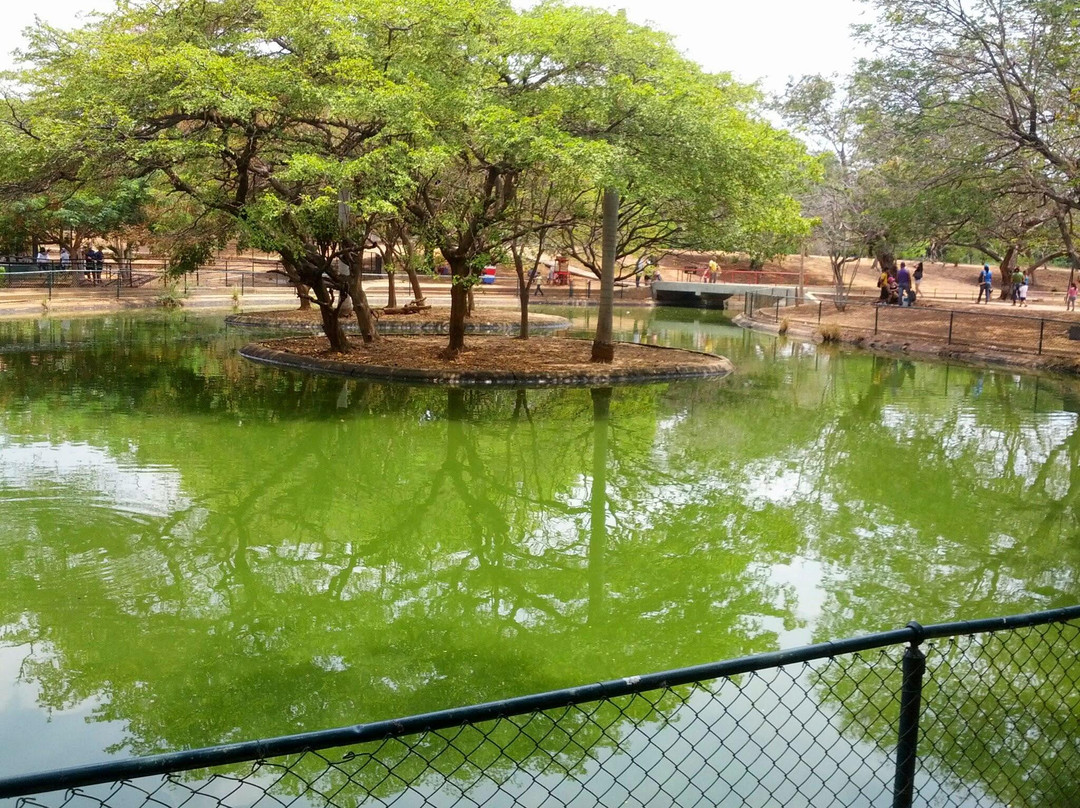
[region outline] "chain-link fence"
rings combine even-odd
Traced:
[[[0,780],[0,799],[42,808],[169,806],[624,806],[708,805],[713,806],[1037,806],[1044,808],[1075,806],[1080,782],[1080,606],[1029,615],[926,627],[913,623],[900,630],[442,712],[333,730]]]
[[[744,302],[744,313],[757,319],[806,327],[822,331],[835,328],[872,335],[880,334],[914,340],[924,339],[949,345],[972,346],[1023,353],[1076,356],[1080,351],[1080,317],[1052,317],[1021,313],[1024,309],[994,304],[975,310],[956,309],[925,306],[904,307],[892,305],[877,305],[868,301],[849,300],[838,306],[834,301],[818,301],[791,306],[784,305],[784,300],[763,295],[747,295]]]

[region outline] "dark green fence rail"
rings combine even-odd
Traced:
[[[893,631],[388,721],[1,779],[0,798],[19,806],[192,806],[373,805],[412,806],[669,805],[958,806],[1076,806],[1080,773],[1080,606],[1024,615],[922,627],[914,622]]]
[[[1029,309],[998,302],[975,309],[952,309],[935,300],[932,304],[907,307],[880,304],[868,299],[847,299],[841,310],[833,299],[789,305],[791,301],[761,293],[744,296],[743,314],[750,318],[779,324],[787,320],[789,325],[821,331],[832,326],[851,332],[860,332],[868,336],[884,335],[912,340],[922,339],[947,345],[978,347],[1015,353],[1074,357],[1080,354],[1080,319],[1062,310],[1062,315],[1036,314]]]

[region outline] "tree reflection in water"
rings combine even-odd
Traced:
[[[95,462],[71,473],[0,478],[0,562],[7,575],[0,606],[3,643],[23,655],[17,681],[33,684],[42,711],[87,709],[93,723],[115,722],[124,740],[113,751],[149,753],[373,720],[773,649],[780,643],[833,638],[901,625],[1063,606],[1080,598],[1077,494],[1080,482],[1075,383],[877,358],[755,338],[723,327],[655,319],[638,330],[676,344],[706,332],[711,348],[731,355],[740,372],[726,381],[598,391],[453,391],[370,384],[257,370],[234,357],[237,342],[214,325],[123,320],[1,327],[0,454],[35,446],[77,447]],[[84,759],[102,754],[89,738]]]

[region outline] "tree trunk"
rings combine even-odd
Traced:
[[[1035,274],[1037,270],[1045,266],[1050,262],[1057,259],[1068,255],[1067,251],[1061,251],[1043,256],[1031,264],[1026,273],[1029,277],[1031,281],[1031,285],[1035,287]]]
[[[892,246],[883,238],[876,241],[873,246],[873,255],[879,265],[881,271],[886,271],[889,275],[894,275],[897,269],[897,265],[895,255]]]
[[[417,303],[424,301],[424,295],[420,283],[419,275],[411,265],[405,268],[413,293],[413,298]]]
[[[1018,250],[1018,246],[1014,244],[1010,244],[1006,250],[1000,264],[999,270],[1001,279],[1001,286],[999,300],[1005,300],[1010,299],[1012,295],[1012,283],[1011,278]]]
[[[598,313],[597,327],[592,348],[591,361],[595,363],[612,363],[614,356],[613,325],[614,280],[618,223],[619,195],[615,189],[606,188],[603,195],[602,265],[600,303]]]
[[[518,339],[529,339],[529,322],[528,318],[529,288],[525,275],[522,253],[516,245],[511,247],[519,288],[519,304],[520,318]]]
[[[1075,281],[1077,272],[1080,268],[1080,253],[1077,252],[1072,236],[1072,231],[1071,212],[1062,211],[1060,207],[1055,216],[1058,223],[1066,253],[1069,257],[1071,267],[1069,281],[1070,286]]]
[[[324,333],[328,340],[332,351],[340,353],[348,350],[349,344],[335,304],[332,299],[330,292],[321,278],[313,286],[320,311]]]
[[[396,308],[397,304],[395,278],[395,272],[387,269],[388,288],[387,308]]]
[[[342,324],[333,305],[326,305],[320,304],[323,328],[333,351],[342,353],[348,350],[349,344]]]
[[[353,300],[354,310],[361,336],[365,344],[371,344],[377,340],[377,325],[364,289],[360,281],[358,273],[352,273],[350,279],[350,294]]]
[[[294,287],[299,298],[300,310],[311,310],[311,303],[309,295],[310,291],[310,287],[302,284],[295,284]]]
[[[465,321],[469,312],[469,289],[467,285],[469,280],[469,269],[465,260],[458,258],[448,259],[452,272],[451,295],[451,308],[449,324],[449,339],[445,355],[449,358],[456,356],[465,346]]]
[[[467,291],[467,316],[472,316],[475,310],[475,298],[473,285],[469,284]]]

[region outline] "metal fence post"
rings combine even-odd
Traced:
[[[1038,354],[1041,355],[1043,347],[1045,320],[1040,318],[1040,328],[1038,350]]]
[[[776,322],[779,322],[779,313],[780,301],[779,297],[776,297],[775,302],[775,318]]]
[[[823,303],[819,301],[818,314],[817,321],[818,325],[820,325],[822,313],[822,307]]]
[[[953,332],[953,328],[954,316],[955,312],[950,310],[949,330],[948,328],[947,344],[951,345]]]
[[[880,309],[880,307],[875,307],[874,330],[874,334],[877,335],[878,331],[878,324]]]
[[[914,620],[907,625],[918,634],[905,651],[902,664],[902,688],[901,692],[893,801],[893,808],[910,808],[913,802],[923,678],[926,668],[926,659],[919,647],[924,633],[922,626]]]

